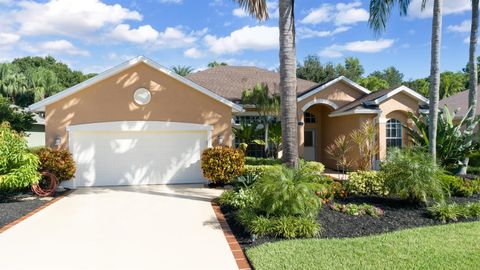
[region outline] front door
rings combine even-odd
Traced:
[[[304,133],[304,160],[315,161],[316,159],[315,155],[316,149],[315,134],[315,130],[305,130]]]

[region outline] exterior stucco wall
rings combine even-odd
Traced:
[[[379,137],[379,157],[382,161],[386,156],[387,149],[386,144],[386,122],[390,119],[396,119],[400,121],[403,125],[412,126],[408,119],[408,112],[418,113],[418,107],[419,105],[417,100],[403,93],[399,93],[381,104],[379,107],[382,112],[380,118],[378,119]],[[406,130],[403,127],[402,132],[403,143],[404,145],[408,144],[408,139]]]
[[[117,121],[163,121],[191,123],[213,125],[212,140],[214,145],[219,143],[219,136],[223,137],[223,144],[231,145],[232,138],[231,127],[232,112],[230,107],[186,85],[143,63],[141,63],[122,72],[63,99],[46,107],[46,146],[53,146],[56,136],[61,137],[61,147],[67,147],[68,141],[67,126],[81,124]],[[149,104],[142,106],[136,104],[133,99],[134,90],[143,87],[151,91],[151,100]]]
[[[299,127],[299,149],[300,157],[303,157],[304,133],[304,129],[314,129],[316,133],[316,160],[323,163],[329,168],[336,169],[336,162],[326,152],[326,148],[333,143],[338,136],[343,135],[348,136],[353,130],[357,129],[361,126],[362,122],[368,119],[373,119],[374,115],[352,115],[337,117],[330,117],[329,114],[335,110],[331,106],[324,104],[314,104],[306,110],[316,116],[317,123],[313,124],[305,124]],[[302,107],[308,103],[315,100],[326,100],[333,103],[339,107],[341,107],[365,95],[365,94],[345,83],[341,81],[313,95],[302,101],[298,102],[298,113],[299,121],[304,122],[304,117]],[[357,160],[359,156],[358,151],[353,146],[351,154],[351,160]]]

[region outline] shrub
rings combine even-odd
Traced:
[[[234,178],[242,174],[244,169],[244,163],[245,161],[244,154],[241,150],[228,147],[224,146],[217,146],[210,148],[206,149],[202,154],[201,161],[201,165],[203,172],[204,177],[208,179],[214,183],[227,184]]]
[[[434,164],[430,155],[424,152],[417,151],[410,149],[400,149],[395,148],[390,149],[386,160],[381,166],[381,171],[385,177],[385,183],[390,193],[397,195],[401,198],[423,203],[429,203],[432,201],[443,202],[444,196],[442,185],[437,176],[439,172],[438,167]]]
[[[3,123],[0,127],[0,189],[17,189],[30,187],[30,186],[39,182],[40,175],[37,171],[39,163],[38,157],[29,152],[26,140],[19,134],[11,129],[8,123]]]
[[[235,178],[231,183],[235,190],[237,191],[242,188],[248,188],[254,184],[257,180],[259,177],[259,175],[257,174],[244,173],[244,174]]]
[[[76,165],[71,154],[68,150],[60,149],[53,149],[46,147],[48,148],[41,148],[33,152],[39,157],[40,163],[39,172],[47,171],[55,175],[59,182],[70,180],[74,177],[76,170]]]
[[[305,161],[307,162],[302,162],[300,165],[300,169],[303,173],[310,174],[321,174],[324,172],[325,168],[325,167],[322,163],[318,162],[310,161]]]
[[[270,174],[275,173],[282,170],[282,166],[280,165],[260,165],[256,166],[250,165],[245,165],[244,170],[244,174],[249,174],[256,175],[260,177],[261,176],[264,174]]]
[[[282,167],[282,170],[269,174],[263,174],[254,186],[259,196],[259,210],[267,216],[307,216],[312,217],[316,216],[321,205],[320,199],[316,196],[315,191],[312,186],[302,181],[305,176],[301,171]]]
[[[458,218],[476,218],[480,217],[480,202],[471,202],[473,203],[460,204],[452,203],[450,204],[442,203],[428,208],[430,215],[434,218],[444,223],[450,221],[458,221]]]
[[[262,237],[269,236],[289,239],[296,238],[305,238],[317,236],[320,232],[320,226],[315,219],[308,217],[287,216],[273,217],[267,217],[255,214],[256,213],[248,209],[244,209],[238,212],[237,218],[240,223],[244,224],[245,228],[252,234],[258,237]]]
[[[369,215],[374,217],[378,217],[384,214],[384,211],[381,209],[372,205],[366,204],[367,203],[361,204],[344,204],[332,203],[334,204],[330,205],[330,209],[350,215],[356,216],[365,215]]]
[[[222,193],[222,194],[218,199],[218,203],[223,206],[229,206],[238,209],[251,208],[255,207],[255,202],[256,204],[257,199],[256,195],[252,189],[241,189],[237,192],[233,190],[229,190]]]
[[[257,165],[255,166],[262,165],[280,165],[282,164],[282,160],[281,159],[267,158],[260,158],[250,157],[246,157],[245,162],[246,165]]]
[[[348,181],[346,181],[345,186],[347,193],[355,195],[375,195],[384,196],[388,194],[388,190],[385,184],[385,180],[382,174],[376,171],[359,171],[355,172],[348,173]]]
[[[445,190],[452,195],[459,196],[464,196],[468,197],[474,194],[479,192],[480,190],[478,186],[479,181],[475,180],[465,179],[457,176],[445,174],[441,174],[437,177],[441,182]]]

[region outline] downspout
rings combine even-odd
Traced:
[[[379,110],[376,117],[374,117],[373,121],[374,129],[376,130],[374,138],[374,143],[377,144],[378,144],[378,153],[376,153],[371,162],[373,171],[374,170],[379,170],[379,159],[377,161],[377,156],[379,157],[380,155],[380,143],[378,139],[377,141],[377,136],[379,139],[380,127],[380,120],[382,112],[383,111]],[[378,130],[377,127],[377,121],[378,123]]]

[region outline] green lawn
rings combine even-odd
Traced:
[[[313,239],[284,241],[264,244],[247,250],[247,255],[256,270],[303,269],[480,269],[480,222],[470,222],[412,229],[368,237],[340,239]]]

